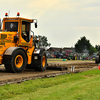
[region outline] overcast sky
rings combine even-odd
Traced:
[[[51,47],[70,47],[74,46],[78,39],[80,39],[80,37],[86,36],[87,39],[91,41],[89,42],[94,46],[100,44],[100,0],[0,0],[0,18],[3,18],[5,15],[5,13],[10,11],[10,12],[9,16],[13,17],[16,16],[17,12],[20,12],[20,16],[23,17],[33,19],[37,19],[38,21],[38,27],[36,30],[32,24],[32,30],[34,31],[35,35],[40,35],[45,36],[48,38],[48,42],[51,43]]]

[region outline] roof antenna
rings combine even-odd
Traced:
[[[8,12],[8,18],[10,14],[10,9]]]

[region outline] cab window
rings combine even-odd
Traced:
[[[6,31],[10,31],[13,32],[11,31],[18,32],[18,22],[5,22],[5,29]]]
[[[27,42],[29,42],[30,38],[30,30],[29,32],[30,28],[30,23],[28,22],[22,21],[22,38]]]

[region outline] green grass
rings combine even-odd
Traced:
[[[100,70],[94,69],[96,70],[92,70],[84,72],[71,75],[71,74],[62,75],[55,77],[40,79],[33,80],[22,82],[24,83],[18,84],[9,84],[2,86],[0,86],[0,100],[6,99],[9,100],[100,100]]]

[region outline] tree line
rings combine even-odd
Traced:
[[[93,46],[92,45],[88,39],[87,40],[85,36],[83,36],[82,38],[81,36],[81,40],[80,38],[75,45],[75,48],[76,52],[81,53],[83,53],[85,49],[86,50],[87,50],[90,55],[97,52],[98,50],[99,52],[99,46],[97,44],[95,47]]]
[[[76,42],[75,47],[75,51],[79,53],[84,53],[86,50],[91,56],[94,52],[95,53],[100,50],[100,46],[99,45],[95,45],[95,47],[89,42],[91,41],[85,38],[87,37],[84,36],[82,37]],[[52,43],[48,43],[48,40],[46,36],[37,35],[39,36],[35,35],[35,38],[39,38],[40,39],[39,44],[40,48],[41,46],[44,47],[48,47],[49,46],[50,48],[51,44]]]

